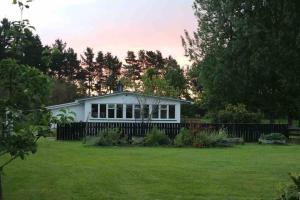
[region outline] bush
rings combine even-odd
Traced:
[[[221,110],[216,113],[211,114],[212,120],[215,123],[260,123],[261,119],[262,119],[262,115],[261,113],[257,113],[251,112],[247,110],[245,105],[243,104],[231,105],[233,104],[227,104],[229,105],[225,106],[225,109]]]
[[[225,146],[229,146],[231,145],[226,142],[227,135],[223,130],[217,131],[209,131],[205,130],[198,133],[196,135],[193,141],[193,146],[196,147],[208,147]]]
[[[134,145],[138,145],[139,146],[144,145],[144,137],[132,137],[131,144]]]
[[[99,140],[98,145],[103,146],[114,146],[119,144],[121,137],[121,133],[120,129],[114,128],[111,128],[103,130],[99,133]]]
[[[280,133],[270,133],[272,134],[265,135],[261,135],[261,137],[259,139],[259,143],[262,144],[285,144],[286,142],[286,137]]]
[[[109,146],[123,145],[128,144],[128,138],[126,137],[121,137],[121,133],[120,129],[114,128],[111,128],[103,130],[97,134],[99,135],[97,136],[86,136],[84,140],[84,144],[89,145]]]
[[[178,147],[188,146],[192,145],[193,141],[193,137],[191,132],[188,130],[190,129],[182,128],[179,133],[175,138],[174,141],[174,145]]]
[[[259,138],[263,139],[268,140],[285,140],[286,138],[285,136],[280,133],[272,133],[267,135],[263,135]]]
[[[299,200],[300,198],[300,175],[295,175],[289,174],[291,179],[292,179],[293,183],[294,184],[291,184],[282,189],[280,193],[281,193],[279,198],[277,199],[280,200]]]
[[[169,138],[165,133],[165,132],[160,130],[155,127],[145,136],[145,145],[150,146],[167,145],[170,143],[170,139]]]
[[[83,143],[89,146],[94,146],[98,145],[100,138],[101,137],[93,136],[86,136],[83,141]]]

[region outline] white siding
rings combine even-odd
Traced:
[[[144,96],[136,94],[126,93],[120,93],[122,94],[117,94],[92,98],[85,99],[76,101],[73,103],[51,106],[48,109],[52,112],[55,117],[61,108],[66,108],[76,113],[76,117],[75,121],[80,123],[80,121],[84,122],[88,121],[89,122],[140,122],[145,121],[143,122],[164,123],[180,123],[181,117],[181,102],[175,99],[174,100],[170,99],[154,97]],[[175,118],[173,119],[133,119],[135,118],[129,119],[126,118],[126,106],[124,106],[128,104],[137,105],[143,105],[145,104],[150,105],[150,114],[152,105],[175,105]],[[91,104],[123,104],[123,118],[112,118],[114,119],[108,118],[91,118]]]
[[[140,95],[128,94],[119,94],[121,95],[116,95],[98,98],[87,100],[85,102],[85,114],[84,118],[86,119],[90,122],[140,122],[143,120],[139,119],[126,119],[125,116],[125,106],[123,106],[123,119],[111,119],[107,118],[103,119],[96,119],[91,117],[91,105],[94,104],[124,104],[122,105],[130,104],[141,105],[146,104],[153,105],[175,105],[175,119],[152,119],[151,122],[157,123],[161,122],[162,123],[180,123],[180,113],[181,105],[179,101],[173,100],[167,100],[162,98],[150,97],[144,97]],[[144,119],[144,123],[150,120]]]
[[[75,114],[76,112],[75,120],[76,122],[85,121],[84,118],[84,104],[80,104],[76,105],[68,106],[64,107],[64,108],[74,112]],[[51,111],[53,116],[57,116],[60,112],[60,110],[63,108],[59,107],[61,108],[57,108],[51,109]]]

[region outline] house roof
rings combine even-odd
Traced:
[[[80,104],[87,100],[89,100],[101,98],[113,96],[124,95],[136,95],[148,97],[158,98],[166,100],[175,101],[180,102],[185,104],[189,104],[193,103],[190,101],[174,98],[170,97],[158,96],[150,95],[146,95],[141,93],[133,92],[117,92],[115,93],[107,94],[98,96],[88,97],[78,99],[73,102],[69,103],[55,105],[49,106],[48,105],[47,109],[53,109],[65,107],[76,105]]]

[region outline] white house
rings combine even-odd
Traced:
[[[47,107],[55,117],[59,113],[62,108],[71,110],[76,113],[75,121],[78,122],[141,122],[164,123],[180,123],[181,119],[181,105],[191,103],[188,101],[167,97],[150,96],[132,92],[118,92],[116,93],[79,99],[71,103],[60,104]]]

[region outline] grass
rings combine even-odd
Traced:
[[[5,170],[4,183],[5,200],[88,200],[111,199],[208,199],[228,199],[232,200],[239,199],[274,199],[279,186],[290,181],[287,172],[300,172],[300,145],[278,146],[268,146],[249,144],[232,148],[205,149],[183,148],[157,148],[135,147],[113,147],[109,148],[87,147],[78,142],[59,142],[45,139],[40,141],[38,153],[29,157],[24,161],[18,160],[13,163]]]

